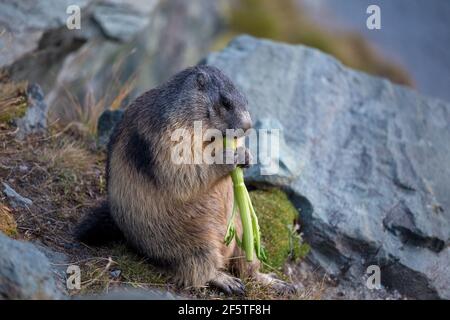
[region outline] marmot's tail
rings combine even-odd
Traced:
[[[112,242],[124,240],[124,236],[113,220],[109,208],[108,203],[104,202],[102,205],[86,215],[81,222],[76,228],[75,233],[75,237],[80,241],[86,244],[95,246],[102,245]]]

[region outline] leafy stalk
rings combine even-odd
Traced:
[[[237,243],[243,250],[245,252],[246,260],[250,262],[253,261],[254,256],[254,252],[256,252],[256,256],[262,261],[266,261],[266,254],[264,249],[261,245],[260,236],[260,231],[257,217],[255,212],[247,189],[245,185],[243,171],[241,168],[237,167],[230,173],[233,183],[234,199],[233,212],[228,225],[226,235],[224,241],[226,245],[230,244],[234,236],[236,239]],[[234,224],[235,210],[239,209],[243,232],[242,235],[242,241],[239,240]],[[236,150],[235,139],[231,140],[224,139],[224,146],[226,149],[229,144]]]

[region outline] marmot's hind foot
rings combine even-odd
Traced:
[[[209,281],[209,285],[213,286],[228,295],[240,295],[240,296],[245,294],[245,287],[241,279],[234,277],[223,272],[218,272],[214,279]]]
[[[270,274],[260,273],[258,272],[254,277],[256,281],[268,286],[274,290],[277,294],[282,295],[289,295],[296,294],[297,290],[295,286],[291,284],[277,278],[274,274]]]

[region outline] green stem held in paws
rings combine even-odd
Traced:
[[[228,246],[234,238],[235,238],[239,247],[245,252],[246,260],[250,262],[253,261],[255,252],[258,259],[262,261],[266,261],[266,254],[264,249],[261,244],[260,235],[260,231],[257,217],[255,212],[247,189],[244,183],[244,177],[242,168],[236,167],[230,174],[233,183],[234,197],[233,213],[228,224],[226,235],[224,241]],[[234,225],[234,218],[237,209],[239,209],[243,232],[240,240],[238,236]],[[228,139],[224,138],[224,148],[231,147],[235,150],[236,148],[236,143],[235,139]]]

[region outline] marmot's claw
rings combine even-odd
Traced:
[[[227,295],[237,295],[241,296],[245,294],[245,287],[241,279],[233,277],[225,273],[221,272],[219,272],[216,277],[216,278],[210,281],[209,283],[210,285],[215,287],[223,292]]]
[[[274,279],[273,283],[270,286],[280,295],[289,295],[297,293],[297,290],[295,286],[291,284],[284,281],[278,279]]]
[[[295,286],[291,284],[281,280],[277,278],[276,277],[275,275],[262,273],[258,273],[256,276],[256,280],[261,283],[268,286],[274,290],[277,294],[282,295],[288,295],[297,293],[297,290]]]

